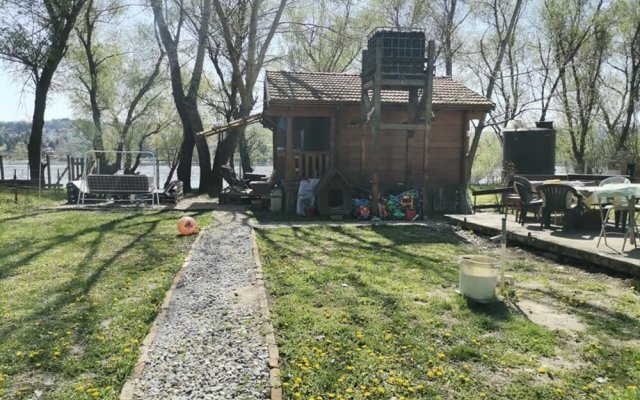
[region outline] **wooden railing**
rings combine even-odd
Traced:
[[[320,178],[329,168],[329,152],[320,152],[296,151],[294,154],[294,172],[296,178]]]

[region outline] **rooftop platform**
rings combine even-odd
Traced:
[[[539,222],[526,223],[522,226],[514,221],[514,215],[507,215],[507,243],[526,246],[557,255],[560,259],[566,257],[594,264],[605,269],[630,275],[640,278],[640,249],[627,241],[624,253],[622,250],[624,233],[607,230],[607,246],[602,239],[599,247],[596,247],[600,230],[577,230],[570,232],[563,232],[561,228],[553,229],[541,229]],[[501,233],[503,214],[484,212],[471,215],[445,215],[449,221],[462,227],[478,233],[494,236]],[[638,246],[640,246],[640,238],[638,238]]]

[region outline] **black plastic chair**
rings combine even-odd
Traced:
[[[221,174],[223,178],[227,183],[230,190],[240,192],[245,191],[251,189],[248,182],[237,177],[237,174],[231,166],[223,165],[221,168]]]
[[[565,184],[543,184],[538,187],[538,191],[543,202],[541,210],[542,217],[541,220],[541,228],[550,228],[551,222],[551,217],[552,213],[563,213],[563,227],[566,231],[576,226],[576,220],[578,216],[584,213],[585,209],[582,195],[572,186]]]
[[[531,183],[525,178],[518,176],[514,176],[513,179],[514,188],[520,199],[520,209],[518,221],[523,226],[528,212],[531,211],[537,216],[542,203],[541,199],[535,197],[533,192]]]

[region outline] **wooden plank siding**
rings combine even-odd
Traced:
[[[350,105],[292,105],[288,106],[278,105],[271,106],[266,113],[275,120],[279,117],[287,117],[288,123],[292,123],[294,117],[331,117],[330,130],[330,154],[327,166],[335,165],[355,187],[370,189],[372,175],[375,170],[376,156],[371,128],[367,125],[363,139],[361,125],[350,126],[349,122],[361,118],[361,106],[356,104]],[[431,211],[456,211],[465,163],[464,156],[467,150],[468,140],[466,132],[468,127],[468,118],[477,117],[476,112],[465,112],[464,110],[440,109],[435,108],[430,137],[429,169],[430,183],[433,189],[427,196]],[[423,179],[423,162],[424,130],[415,131],[411,134],[398,130],[380,130],[380,188],[383,192],[395,187],[399,183],[404,183],[404,187],[420,187]],[[401,105],[383,104],[382,109],[382,123],[402,123],[407,121],[406,106]],[[288,148],[285,154],[276,153],[276,158],[291,157],[286,160],[274,160],[274,165],[285,165],[293,170],[284,174],[290,181],[297,176],[293,169],[300,166],[300,161]],[[287,147],[293,143],[292,139],[287,137]],[[361,166],[364,152],[364,168]]]

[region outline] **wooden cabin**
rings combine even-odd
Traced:
[[[363,121],[362,86],[360,75],[351,74],[266,71],[262,123],[273,130],[274,166],[276,181],[281,183],[285,190],[285,206],[292,211],[299,179],[315,177],[319,178],[332,168],[337,168],[354,189],[370,189],[375,163],[379,162],[379,185],[382,193],[399,188],[419,188],[426,173],[430,178],[425,201],[429,212],[458,212],[463,179],[465,157],[468,147],[469,121],[480,117],[495,107],[492,102],[449,77],[434,77],[432,102],[433,118],[427,147],[424,130],[381,130],[379,136],[381,152],[375,154],[371,129]],[[396,90],[381,90],[381,122],[388,126],[407,122],[408,92]],[[428,171],[424,171],[423,165],[428,165]],[[427,155],[430,162],[424,163]]]

